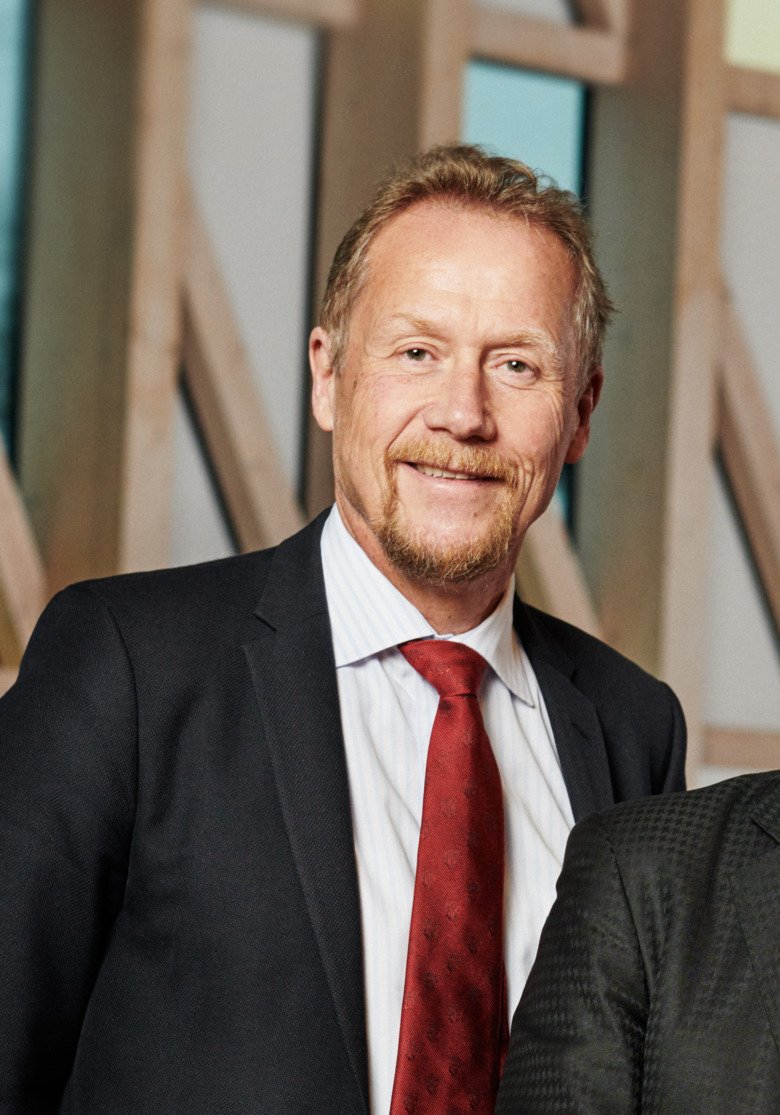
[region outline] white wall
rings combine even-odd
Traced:
[[[302,25],[203,3],[195,6],[194,23],[189,158],[194,193],[205,220],[248,353],[256,386],[267,412],[285,474],[293,488],[297,486],[301,441],[306,342],[309,247],[317,81],[317,31]],[[181,407],[176,428],[172,561],[191,561],[222,554],[228,544],[204,469],[194,466],[196,447]]]

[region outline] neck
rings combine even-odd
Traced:
[[[506,590],[508,577],[500,584],[488,584],[486,578],[468,585],[457,585],[441,587],[424,586],[411,582],[396,571],[380,567],[388,578],[419,611],[438,634],[461,634],[476,627],[495,609]]]
[[[495,609],[507,588],[513,572],[516,554],[500,566],[466,583],[439,585],[433,585],[414,579],[390,562],[376,538],[363,521],[342,513],[341,517],[346,529],[372,562],[403,596],[413,604],[438,634],[461,634],[476,627]]]

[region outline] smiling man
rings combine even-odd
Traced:
[[[0,1015],[0,1094],[4,1112],[132,1113],[491,1112],[506,1046],[508,1019],[523,991],[573,821],[609,803],[682,787],[685,726],[672,693],[597,640],[518,601],[512,575],[525,532],[550,502],[563,463],[582,456],[602,384],[601,343],[610,307],[575,198],[541,182],[524,165],[461,146],[435,150],[414,160],[382,186],[338,249],[310,347],[315,418],[333,434],[336,506],[275,550],[206,565],[74,586],[51,603],[31,642],[17,684],[0,705],[0,861],[3,865],[0,973],[11,1010]]]

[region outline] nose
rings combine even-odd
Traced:
[[[473,439],[488,441],[496,437],[496,428],[489,402],[485,377],[479,361],[462,359],[454,362],[441,376],[436,396],[427,407],[423,417],[429,430],[447,432],[456,439],[462,441]]]

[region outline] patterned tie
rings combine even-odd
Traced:
[[[493,1111],[508,1035],[503,949],[504,828],[501,780],[476,697],[487,662],[476,652],[460,643],[430,639],[411,642],[398,647],[412,666],[437,689],[440,697],[429,745],[398,1051],[390,1115],[458,1115]]]

